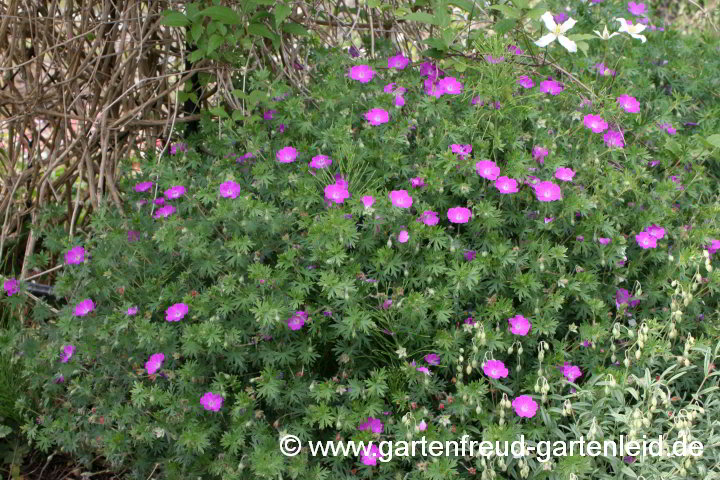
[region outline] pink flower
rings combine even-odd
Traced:
[[[63,354],[61,357],[61,363],[67,363],[69,360],[73,355],[76,349],[77,348],[73,345],[65,345],[63,348]]]
[[[329,167],[332,163],[332,160],[328,156],[324,155],[319,155],[312,157],[311,161],[309,164],[309,168],[321,169]]]
[[[506,176],[501,176],[496,179],[495,183],[495,187],[498,189],[501,194],[509,194],[518,192],[517,185],[517,181]]]
[[[657,224],[652,224],[652,225],[646,228],[645,231],[653,237],[659,240],[660,239],[664,238],[665,233],[665,229],[662,227],[655,225]]]
[[[389,197],[391,201],[393,206],[401,208],[409,208],[412,206],[413,200],[406,190],[394,190],[389,193]]]
[[[174,214],[176,210],[175,206],[170,205],[166,205],[155,211],[154,218],[166,218]]]
[[[153,183],[154,182],[147,181],[145,182],[141,182],[135,185],[134,190],[137,192],[144,192],[148,190],[152,187]]]
[[[364,206],[364,208],[368,209],[371,208],[375,201],[374,197],[368,195],[364,196],[363,196],[361,200]]]
[[[534,146],[532,150],[532,156],[534,160],[535,160],[542,165],[544,162],[545,157],[549,154],[549,150],[543,147],[539,146]]]
[[[483,364],[483,370],[485,374],[491,378],[497,379],[500,378],[506,378],[508,375],[508,370],[505,366],[503,362],[498,360],[489,360]]]
[[[169,322],[176,322],[184,318],[184,316],[188,313],[189,309],[188,305],[182,303],[178,303],[168,307],[165,312],[166,314],[165,320]]]
[[[431,375],[431,373],[429,369],[426,367],[423,366],[415,368],[417,369],[415,370],[418,371],[427,375]]]
[[[609,238],[604,237],[600,237],[599,236],[598,241],[601,245],[607,245],[611,243],[611,239]]]
[[[584,116],[584,123],[585,127],[591,129],[595,133],[601,133],[607,129],[608,125],[603,118],[597,115],[589,114]]]
[[[456,95],[462,93],[463,89],[463,84],[457,81],[456,77],[445,77],[437,82],[437,89],[444,94]]]
[[[627,113],[639,113],[640,109],[640,105],[636,98],[628,95],[624,94],[616,98],[616,103],[622,107]]]
[[[287,325],[291,330],[295,331],[300,329],[304,326],[305,322],[308,318],[307,313],[303,311],[298,311],[287,320]]]
[[[85,260],[84,256],[85,252],[84,248],[81,246],[77,246],[72,248],[66,252],[65,257],[66,264],[79,264],[84,262]]]
[[[674,135],[678,132],[677,131],[671,124],[667,123],[663,123],[659,125],[659,129],[660,128],[670,135]]]
[[[165,197],[169,200],[174,199],[176,199],[184,195],[186,191],[185,187],[181,185],[177,185],[172,187],[164,192]]]
[[[564,366],[562,368],[563,375],[567,378],[568,381],[573,382],[578,378],[582,376],[582,373],[579,367],[571,365],[569,362],[565,362]]]
[[[535,191],[537,200],[543,202],[547,202],[554,201],[562,199],[562,192],[559,186],[551,182],[547,181],[543,181],[534,186]]]
[[[95,305],[91,299],[86,299],[76,304],[74,311],[74,315],[80,317],[85,316],[89,313],[95,309]]]
[[[383,433],[384,426],[383,422],[379,419],[372,417],[368,417],[367,421],[359,425],[357,429],[361,431],[370,430],[374,433],[379,434]]]
[[[571,182],[576,173],[572,169],[564,167],[558,167],[555,172],[555,177],[559,180]]]
[[[604,134],[603,138],[605,143],[608,148],[614,148],[612,147],[623,148],[625,145],[624,140],[622,132],[610,130]]]
[[[407,230],[403,230],[399,232],[397,239],[399,243],[406,243],[409,239],[409,234]]]
[[[404,69],[409,63],[409,59],[405,57],[401,54],[396,55],[388,58],[387,66],[389,69],[394,68],[398,70]]]
[[[297,156],[297,150],[290,146],[286,146],[279,150],[276,154],[276,158],[279,163],[291,163],[295,161]]]
[[[544,219],[544,223],[546,224],[550,223],[555,219],[552,217],[545,217]]]
[[[519,77],[516,83],[526,89],[530,89],[534,87],[535,85],[534,81],[528,76],[526,75],[522,75],[524,76]]]
[[[211,392],[207,392],[201,397],[200,402],[206,410],[215,411],[219,411],[223,404],[224,398],[219,394],[215,394]]]
[[[420,221],[426,225],[431,226],[435,225],[439,222],[438,213],[433,211],[424,211],[421,217],[416,220]]]
[[[455,223],[467,223],[471,216],[471,212],[468,208],[462,207],[453,207],[448,210],[447,215],[450,222]]]
[[[643,3],[638,3],[631,1],[627,3],[628,9],[628,11],[632,14],[636,16],[638,16],[642,15],[646,13],[646,5]]]
[[[394,105],[397,107],[401,107],[405,105],[405,100],[403,96],[401,95],[396,95],[394,101]]]
[[[346,188],[336,183],[336,184],[327,185],[324,190],[325,196],[326,199],[334,202],[337,204],[343,204],[345,199],[349,198],[350,194]]]
[[[451,144],[450,147],[452,152],[461,156],[462,157],[464,157],[468,155],[472,152],[472,145],[468,144]]]
[[[365,113],[365,118],[371,125],[375,126],[383,124],[389,122],[389,114],[386,110],[379,108],[374,108]]]
[[[420,420],[422,421],[417,425],[417,430],[420,431],[426,431],[427,427],[427,423],[424,420]]]
[[[391,82],[384,87],[383,90],[386,93],[392,93],[396,84],[395,82]]]
[[[425,355],[424,359],[428,364],[433,365],[439,365],[440,363],[440,358],[437,354],[433,353],[432,353]]]
[[[508,51],[509,51],[516,55],[522,55],[524,52],[524,50],[523,50],[518,47],[514,45],[509,45],[508,47]]]
[[[554,96],[560,93],[565,89],[562,83],[552,80],[546,80],[540,83],[540,91],[544,93],[548,93]]]
[[[148,361],[144,364],[147,371],[148,375],[152,375],[156,373],[160,368],[166,356],[162,353],[155,353],[150,356]]]
[[[531,328],[531,324],[528,319],[521,315],[517,315],[508,319],[510,326],[510,330],[512,334],[523,336],[527,335]]]
[[[350,68],[349,77],[362,83],[367,83],[371,81],[375,73],[370,66],[366,65],[358,65]]]
[[[223,183],[219,186],[219,190],[222,197],[235,199],[239,195],[241,190],[240,185],[233,181],[228,181]]]
[[[720,250],[720,240],[714,239],[712,239],[711,242],[706,248],[708,251],[710,258],[712,258],[713,254],[719,250]]]
[[[436,98],[440,98],[444,93],[432,79],[429,78],[424,81],[424,90],[427,95],[432,96]]]
[[[273,109],[270,110],[266,111],[265,110],[263,117],[266,120],[271,120],[277,111]]]
[[[495,162],[488,160],[484,160],[477,162],[475,166],[477,174],[486,179],[491,180],[496,180],[500,173],[500,169]]]
[[[517,397],[512,401],[512,405],[517,415],[521,417],[531,418],[535,416],[538,406],[538,404],[533,400],[531,396],[527,395],[522,395]]]
[[[133,307],[129,307],[126,312],[127,315],[129,316],[133,316],[137,314],[138,308],[134,306]]]
[[[411,184],[412,188],[419,188],[425,186],[424,179],[420,177],[410,178]]]
[[[488,63],[493,64],[497,64],[505,61],[504,56],[496,57],[491,56],[493,55],[488,54],[483,56]]]
[[[368,447],[365,447],[362,451],[361,455],[361,459],[362,463],[368,466],[376,466],[378,458],[382,459],[379,448],[376,444],[373,444]]]
[[[657,239],[649,233],[645,232],[641,232],[635,236],[636,241],[639,246],[644,249],[657,248]]]

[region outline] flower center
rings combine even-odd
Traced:
[[[562,34],[562,26],[560,25],[555,26],[554,35],[559,36]]]

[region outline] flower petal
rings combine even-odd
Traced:
[[[548,45],[557,38],[555,34],[553,33],[548,33],[535,42],[536,45],[540,47],[545,47]]]
[[[640,39],[642,43],[645,43],[646,41],[646,37],[643,35],[634,34],[630,34],[632,38]]]
[[[577,51],[577,47],[576,43],[571,40],[568,37],[561,35],[558,38],[559,43],[570,52],[574,52],[573,53]]]
[[[556,29],[557,26],[553,18],[553,17],[552,13],[548,11],[544,13],[541,17],[547,29],[552,32]]]
[[[561,32],[564,33],[571,29],[576,23],[577,23],[575,19],[571,18],[570,18],[564,22],[560,27]]]

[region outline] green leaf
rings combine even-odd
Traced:
[[[292,9],[288,6],[284,4],[279,4],[274,8],[275,18],[275,26],[277,27],[292,13]]]
[[[506,18],[517,19],[521,18],[522,12],[516,8],[510,7],[506,5],[491,5],[490,8],[501,12]]]
[[[222,106],[217,106],[212,108],[209,111],[210,113],[221,118],[229,118],[229,116]]]
[[[428,13],[424,12],[413,12],[403,18],[407,20],[439,26],[440,24],[436,18],[432,15]]]
[[[192,40],[196,43],[202,35],[204,30],[204,26],[200,23],[198,22],[193,25],[191,29],[190,33]]]
[[[278,35],[272,32],[266,25],[260,24],[255,23],[248,26],[248,32],[253,35],[258,35],[270,39],[273,43],[276,48],[279,46],[279,39]]]
[[[188,55],[188,62],[193,63],[205,58],[206,53],[204,50],[200,49],[196,49]]]
[[[297,23],[291,22],[289,23],[284,23],[282,26],[282,30],[286,33],[293,35],[308,36],[310,35],[309,31],[302,25]]]
[[[212,6],[201,11],[200,14],[210,17],[212,19],[228,25],[238,25],[242,23],[241,17],[234,11],[228,7],[222,6]]]
[[[216,50],[219,47],[224,44],[225,40],[222,36],[217,34],[213,34],[210,38],[208,43],[207,52],[209,54]]]
[[[572,40],[577,42],[578,41],[595,39],[599,37],[589,34],[576,34],[574,35],[569,35],[568,38]]]
[[[516,26],[517,20],[513,19],[506,18],[499,21],[495,24],[494,29],[498,34],[502,35],[510,31]]]
[[[546,10],[546,8],[544,7],[535,7],[526,13],[525,17],[535,20],[539,19]]]
[[[517,7],[523,9],[527,9],[529,6],[529,0],[512,0],[513,4]]]
[[[161,22],[161,25],[175,27],[180,27],[187,26],[191,21],[183,14],[179,12],[171,11],[166,11],[163,12],[164,17]]]
[[[706,141],[713,146],[717,148],[720,148],[720,134],[713,134],[706,138]]]
[[[576,43],[579,50],[580,49],[583,53],[587,58],[589,46],[586,42],[580,41]]]
[[[475,7],[475,2],[468,0],[452,0],[447,3],[456,6],[470,13],[479,11],[479,9]]]

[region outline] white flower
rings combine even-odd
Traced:
[[[621,26],[618,32],[623,33],[628,33],[631,37],[642,40],[642,44],[646,42],[646,37],[638,34],[644,30],[647,26],[639,23],[630,24],[623,18],[618,18],[616,19],[621,25]]]
[[[609,34],[607,27],[605,24],[603,32],[601,35],[597,30],[594,30],[594,33],[598,36],[603,40],[607,40],[611,38],[616,35],[619,35],[619,32],[615,32],[611,34]]]
[[[577,52],[577,44],[564,35],[568,31],[576,24],[576,20],[569,18],[563,23],[561,25],[557,25],[554,20],[552,13],[548,11],[543,14],[541,18],[550,32],[539,39],[535,44],[540,47],[545,47],[555,40],[557,39],[560,44],[570,52]]]

